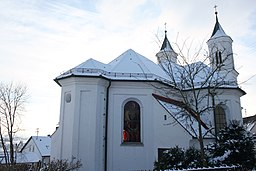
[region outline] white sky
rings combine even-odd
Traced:
[[[211,34],[215,23],[214,5],[218,5],[218,18],[224,30],[234,40],[233,47],[236,68],[240,74],[239,81],[244,81],[256,73],[256,0],[193,0],[122,0],[17,0],[0,0],[0,82],[20,82],[26,84],[29,90],[30,98],[23,117],[23,130],[20,135],[27,137],[36,134],[36,128],[39,128],[39,135],[53,134],[59,119],[60,95],[61,88],[52,80],[61,73],[91,58],[107,63],[125,51],[130,48],[156,62],[155,54],[159,51],[156,35],[162,40],[164,35],[164,23],[167,23],[168,39],[174,43],[178,34],[178,41],[191,40],[196,45],[207,41]],[[256,92],[256,79],[255,77],[240,86],[248,93],[242,99],[243,114],[248,116],[256,114],[255,96]]]

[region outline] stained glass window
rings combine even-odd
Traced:
[[[140,107],[138,103],[134,101],[130,101],[126,103],[124,107],[124,119],[123,136],[123,142],[141,142],[141,136],[140,119]]]

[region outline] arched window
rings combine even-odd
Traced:
[[[138,103],[134,101],[129,101],[125,104],[124,109],[124,119],[123,136],[123,142],[141,142],[140,117],[140,107]]]
[[[219,131],[219,130],[224,128],[226,125],[226,116],[225,111],[219,104],[217,107],[216,105],[215,112],[215,124],[216,128],[215,128],[216,130],[217,135]]]

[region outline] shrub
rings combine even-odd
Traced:
[[[3,171],[25,171],[29,170],[30,166],[27,164],[17,164],[13,165],[0,165],[0,170]]]
[[[183,167],[184,154],[185,154],[183,149],[177,146],[173,148],[168,149],[170,150],[165,150],[160,158],[156,161],[154,165],[155,165],[155,169],[157,170],[174,169],[182,169]]]
[[[183,163],[185,169],[186,168],[194,168],[203,167],[203,161],[201,159],[201,154],[200,150],[193,148],[195,147],[191,147],[185,151],[185,155],[184,164]]]
[[[75,162],[70,162],[67,160],[53,160],[47,165],[41,167],[43,168],[40,168],[40,163],[38,166],[38,163],[30,164],[24,164],[6,165],[0,165],[0,171],[40,171],[70,171],[75,170],[81,167],[82,165],[80,161],[79,160]]]
[[[232,121],[229,126],[224,128],[224,129],[219,132],[218,140],[214,143],[209,146],[209,152],[211,156],[210,163],[214,165],[220,166],[221,165],[240,165],[244,168],[250,170],[255,166],[256,159],[255,154],[255,150],[254,145],[253,138],[252,134],[245,129],[238,121]]]
[[[203,162],[201,161],[200,152],[199,150],[192,147],[186,150],[183,149],[177,146],[176,147],[168,149],[163,152],[162,156],[159,157],[158,161],[155,162],[155,169],[157,170],[176,169],[198,168],[203,166]]]
[[[51,161],[45,168],[42,168],[42,171],[69,171],[77,169],[81,167],[82,165],[80,160],[79,160],[75,162],[70,162],[67,160],[55,160]]]

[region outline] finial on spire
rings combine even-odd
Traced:
[[[217,5],[214,6],[215,10],[215,14],[217,14]]]
[[[39,129],[40,128],[36,128],[36,132],[37,134],[36,139],[38,139]]]
[[[217,5],[215,5],[214,8],[215,9],[216,21],[218,21],[218,20],[217,13],[218,15],[217,9]]]
[[[165,25],[165,35],[166,37],[167,33],[166,27],[167,23],[163,24]]]

